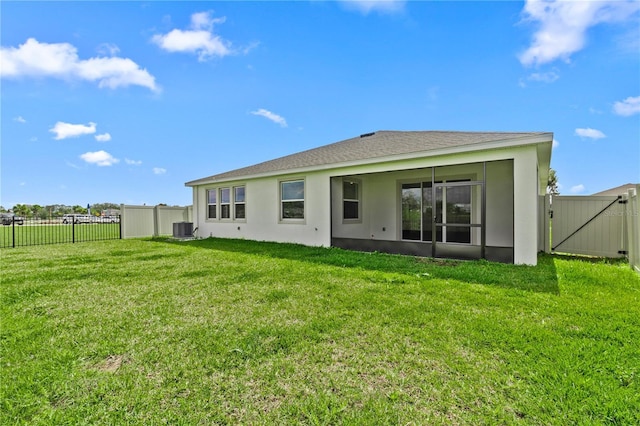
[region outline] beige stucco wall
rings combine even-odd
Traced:
[[[399,184],[403,181],[419,178],[426,178],[424,168],[500,160],[513,160],[513,164],[496,166],[487,173],[487,245],[510,246],[513,239],[515,263],[537,264],[537,208],[538,182],[536,145],[454,154],[369,165],[361,165],[274,177],[266,177],[197,186],[193,187],[194,221],[198,227],[198,236],[205,237],[209,236],[283,242],[292,242],[315,246],[331,246],[332,226],[335,237],[395,240],[400,238]],[[220,186],[231,187],[243,184],[246,188],[246,220],[206,220],[206,189]],[[279,221],[279,182],[284,179],[305,178],[305,221],[286,223]],[[362,223],[342,224],[342,193],[341,180],[331,177],[356,176],[362,183]],[[512,201],[502,196],[503,192],[514,193]],[[506,221],[512,224],[511,228],[503,226]],[[336,207],[331,215],[331,204]]]
[[[197,236],[202,237],[243,238],[264,241],[291,242],[315,246],[330,246],[330,232],[329,225],[330,211],[329,198],[330,184],[329,175],[325,172],[300,175],[290,175],[279,177],[270,177],[245,181],[239,180],[217,185],[205,185],[194,188],[194,217],[198,227]],[[246,189],[246,219],[238,220],[229,219],[219,220],[206,220],[206,191],[212,188],[240,186],[244,185]],[[279,188],[281,180],[305,179],[305,219],[300,221],[280,221]]]

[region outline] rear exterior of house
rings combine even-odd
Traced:
[[[192,181],[185,184],[193,189],[193,215],[199,236],[208,236],[297,243],[314,246],[333,246],[358,250],[410,254],[422,256],[467,259],[485,259],[510,263],[535,264],[538,250],[538,196],[545,193],[553,135],[545,132],[479,132],[379,131],[244,168]]]

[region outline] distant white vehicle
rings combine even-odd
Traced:
[[[73,223],[77,224],[84,223],[89,223],[93,222],[93,217],[89,215],[79,214],[65,214],[62,219],[62,223],[67,224]]]
[[[102,216],[98,217],[95,217],[94,220],[97,223],[115,223],[119,222],[119,218],[116,216]]]

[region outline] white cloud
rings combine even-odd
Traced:
[[[285,118],[279,115],[265,109],[262,108],[255,111],[252,111],[251,114],[264,117],[273,122],[280,125],[282,127],[287,127],[287,124]]]
[[[92,134],[96,132],[96,123],[91,122],[87,125],[79,124],[73,124],[62,122],[58,122],[48,131],[56,134],[54,139],[59,140],[74,137],[76,137],[87,134]]]
[[[523,65],[537,65],[551,62],[558,59],[568,61],[571,55],[584,47],[586,42],[586,33],[589,28],[601,23],[613,23],[623,21],[640,10],[640,2],[632,0],[580,1],[540,0],[527,0],[523,12],[526,20],[539,22],[539,28],[535,33],[530,47],[518,57]]]
[[[553,149],[557,148],[560,144],[559,141],[558,141],[554,138],[552,142],[552,149]]]
[[[101,150],[94,152],[88,152],[84,154],[80,155],[80,158],[86,162],[91,164],[95,164],[98,166],[110,166],[119,162],[119,159],[115,158],[110,154],[105,151]]]
[[[104,43],[100,45],[99,45],[96,51],[100,54],[104,56],[116,56],[120,51],[119,47],[117,45],[109,43]]]
[[[26,42],[17,48],[11,47],[0,47],[1,76],[7,78],[30,77],[49,77],[67,80],[77,79],[96,82],[100,88],[108,87],[112,89],[134,85],[146,87],[154,91],[159,91],[154,78],[147,70],[142,68],[130,59],[117,57],[96,57],[83,60],[78,57],[77,49],[69,43],[41,43],[30,37]]]
[[[617,115],[625,116],[629,116],[640,113],[640,96],[635,97],[629,97],[622,101],[615,102],[613,107],[614,111]]]
[[[164,174],[168,171],[166,169],[158,167],[155,167],[152,169],[154,174],[159,175]]]
[[[574,186],[572,186],[569,191],[572,194],[577,194],[581,193],[585,191],[585,189],[584,185],[580,184]]]
[[[539,73],[533,73],[528,76],[528,80],[533,81],[547,83],[552,83],[559,79],[559,77],[560,77],[558,73],[554,71],[549,71],[551,72]]]
[[[405,0],[340,0],[341,2],[347,9],[354,10],[366,15],[373,11],[381,13],[396,13],[403,10],[406,2]]]
[[[219,36],[213,33],[213,28],[215,24],[220,24],[225,22],[226,18],[212,18],[211,12],[200,12],[192,14],[191,19],[190,29],[184,30],[174,29],[168,33],[163,35],[157,34],[152,37],[152,41],[165,50],[171,52],[184,52],[198,54],[198,61],[205,61],[214,57],[223,57],[233,53],[231,49],[231,43],[223,39]]]
[[[15,117],[13,120],[19,123],[23,124],[27,122],[22,116],[17,116],[19,117]]]
[[[140,160],[133,160],[126,158],[124,160],[126,164],[131,165],[141,165],[142,163],[142,161]]]
[[[101,134],[95,135],[96,142],[97,141],[102,142],[106,142],[111,140],[111,135],[108,133],[103,133],[105,134]]]
[[[588,128],[576,128],[575,130],[575,134],[580,137],[584,138],[599,139],[604,138],[607,136],[601,131],[596,129]]]

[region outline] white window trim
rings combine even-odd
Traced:
[[[232,188],[232,217],[234,221],[239,222],[246,222],[247,215],[247,211],[246,207],[247,203],[247,190],[246,185],[242,184],[243,185],[234,185]],[[245,218],[236,218],[236,206],[239,204],[244,205],[245,211]],[[236,202],[236,188],[244,188],[244,201],[240,202]]]
[[[218,188],[206,188],[205,191],[205,221],[209,222],[213,222],[219,220],[218,199]],[[214,218],[210,218],[209,215],[209,206],[212,205],[209,201],[209,193],[210,191],[214,191],[216,195],[216,200],[215,207],[216,217]]]
[[[219,220],[225,222],[232,221],[233,216],[232,207],[232,186],[223,186],[218,188],[218,204]],[[222,202],[222,190],[229,190],[229,202]],[[229,217],[222,218],[223,206],[229,205]]]
[[[306,224],[307,212],[307,202],[306,198],[307,190],[306,177],[292,177],[288,178],[278,179],[278,223],[285,224]],[[282,193],[282,184],[289,182],[296,182],[298,181],[302,181],[304,186],[304,192],[305,196],[301,199],[291,200],[285,200],[289,202],[296,201],[301,201],[304,203],[303,214],[303,218],[283,218],[283,211],[282,204],[283,206]]]
[[[362,223],[362,181],[359,179],[347,178],[343,178],[342,183],[342,224],[355,224]],[[344,218],[344,201],[354,201],[358,203],[358,218]],[[344,183],[347,182],[357,184],[357,199],[346,199],[344,195]]]
[[[210,223],[215,222],[237,222],[241,223],[246,222],[247,210],[247,193],[246,184],[237,184],[235,185],[228,185],[210,188],[205,188],[205,221]],[[216,195],[216,202],[215,204],[216,218],[209,218],[209,197],[208,193],[211,191],[215,191]],[[241,187],[245,187],[245,198],[243,202],[236,203],[235,198],[235,189]],[[236,218],[236,204],[243,204],[245,207],[245,218]],[[229,197],[229,203],[221,203],[221,193],[223,189],[229,189],[230,192]],[[221,218],[222,210],[221,205],[229,205],[230,218]]]

